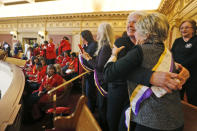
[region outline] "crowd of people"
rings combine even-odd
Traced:
[[[31,47],[29,46],[22,58],[26,60],[26,64],[23,68],[24,75],[25,73],[26,80],[23,98],[24,104],[24,122],[30,122],[30,123],[42,117],[42,111],[40,108],[40,106],[47,103],[50,99],[49,95],[47,95],[47,91],[51,90],[52,88],[56,87],[64,82],[64,81],[69,80],[78,75],[78,60],[77,55],[75,52],[71,52],[71,46],[69,42],[69,39],[65,36],[61,42],[56,55],[55,43],[54,45],[52,38],[48,41],[43,41],[45,42],[41,45],[35,44]],[[59,95],[63,93],[63,88],[62,88],[58,90],[57,95]]]
[[[182,131],[184,126],[183,113],[181,104],[185,91],[187,96],[188,102],[197,106],[197,100],[196,96],[197,90],[195,87],[197,74],[196,65],[197,56],[196,52],[197,44],[197,39],[196,32],[197,28],[195,20],[186,20],[182,22],[180,26],[181,38],[176,39],[171,49],[168,49],[164,41],[168,38],[169,24],[167,19],[163,14],[157,13],[149,13],[138,11],[129,14],[127,21],[127,26],[126,30],[121,37],[115,40],[113,29],[111,25],[105,22],[100,24],[97,31],[97,39],[95,40],[90,30],[84,30],[81,32],[82,48],[79,54],[72,52],[68,37],[64,37],[60,44],[56,52],[55,46],[52,39],[46,41],[41,45],[36,44],[32,47],[28,47],[23,57],[28,62],[23,69],[26,76],[26,84],[24,97],[25,105],[25,110],[27,115],[32,114],[32,109],[36,109],[39,103],[46,103],[50,97],[45,93],[49,90],[61,84],[65,80],[71,79],[79,74],[79,62],[85,70],[92,71],[85,75],[85,86],[83,90],[88,99],[88,106],[92,113],[98,112],[98,121],[103,131],[124,131],[128,130],[137,131]],[[5,44],[3,46],[4,50],[8,52],[10,46]],[[29,115],[28,117],[38,118],[38,116]],[[17,45],[17,50],[18,48],[21,46]]]
[[[181,106],[181,100],[179,92],[189,76],[188,70],[180,64],[181,62],[177,61],[173,61],[174,54],[169,51],[164,43],[168,35],[169,25],[165,16],[159,13],[152,13],[148,14],[144,12],[133,12],[128,16],[127,35],[124,33],[122,37],[114,40],[112,27],[107,23],[103,23],[98,27],[97,36],[97,43],[93,40],[88,41],[87,38],[92,38],[91,32],[86,30],[81,33],[84,46],[84,50],[81,51],[82,62],[85,69],[93,71],[86,78],[86,95],[88,98],[88,106],[94,114],[95,108],[95,99],[97,99],[99,116],[99,123],[104,131],[124,131],[128,130],[143,131],[182,131],[184,126],[183,119],[183,114]],[[95,84],[93,85],[93,80]]]

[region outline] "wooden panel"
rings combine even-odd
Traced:
[[[85,104],[82,109],[81,113],[76,126],[76,131],[89,131],[87,130],[96,131],[101,131],[101,130],[96,120],[92,118],[94,118],[94,117],[89,109]]]
[[[19,59],[10,57],[6,57],[5,61],[11,64],[13,64],[19,66],[24,66],[26,62],[26,60]]]
[[[11,69],[11,70],[13,74],[13,78],[10,87],[9,87],[4,95],[0,101],[0,131],[5,131],[7,126],[13,124],[17,116],[18,112],[21,107],[20,101],[22,96],[23,91],[25,82],[25,78],[23,73],[21,69],[14,65],[6,63],[7,62],[1,62],[0,64],[2,64]],[[2,67],[3,69],[3,66]]]
[[[192,105],[187,103],[183,101],[182,102],[184,114],[184,131],[197,131],[197,106]]]
[[[9,34],[0,34],[0,43],[4,44],[3,43],[4,41],[8,43],[8,45],[9,43],[12,48],[12,36]]]

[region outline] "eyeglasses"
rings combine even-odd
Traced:
[[[180,30],[185,30],[183,29],[188,30],[189,28],[193,28],[191,27],[181,27]]]

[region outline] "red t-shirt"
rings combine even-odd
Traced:
[[[71,50],[71,44],[66,40],[62,40],[58,49],[58,55],[59,55],[63,52],[69,50]]]
[[[55,47],[54,43],[50,43],[47,45],[46,52],[46,59],[55,59],[56,58],[56,54]]]

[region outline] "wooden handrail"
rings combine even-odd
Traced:
[[[91,71],[87,71],[75,77],[70,80],[65,82],[58,86],[48,91],[47,94],[50,94],[56,91],[64,86],[68,85],[69,84],[75,80],[90,72]]]

